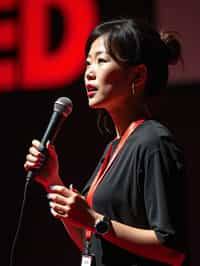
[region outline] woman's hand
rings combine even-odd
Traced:
[[[99,218],[100,214],[97,214],[94,210],[89,207],[85,198],[78,191],[71,188],[70,189],[63,186],[56,185],[50,187],[50,192],[47,196],[50,201],[49,203],[51,208],[51,212],[54,217],[62,219],[68,219],[69,222],[75,226],[80,228],[87,229],[94,231],[94,228],[95,220]]]
[[[33,140],[32,142],[32,146],[29,148],[29,152],[26,156],[26,161],[24,165],[24,167],[26,171],[31,170],[36,170],[36,175],[34,178],[37,182],[42,184],[45,188],[49,188],[49,185],[59,184],[63,184],[59,175],[59,167],[57,155],[55,149],[53,145],[49,143],[47,145],[47,149],[45,155],[44,153],[40,151],[41,147],[41,143],[37,140]]]

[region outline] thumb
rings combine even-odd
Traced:
[[[46,145],[49,155],[51,155],[55,154],[55,147],[49,140]]]
[[[84,196],[76,189],[73,187],[73,184],[70,184],[69,187],[70,190],[76,193],[84,200],[86,200]]]
[[[80,192],[72,186],[74,185],[72,184],[69,185],[70,190],[76,193],[80,194]]]

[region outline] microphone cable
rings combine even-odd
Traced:
[[[22,204],[20,210],[20,212],[17,224],[17,228],[15,233],[14,238],[11,244],[11,249],[9,259],[9,266],[13,266],[14,264],[13,265],[14,258],[14,254],[16,246],[17,241],[19,234],[21,228],[22,222],[24,211],[26,200],[26,199],[28,188],[29,183],[30,179],[26,179],[26,183],[25,184],[23,197]]]
[[[73,107],[72,101],[69,98],[65,97],[59,97],[55,102],[53,108],[53,112],[48,125],[42,138],[41,143],[41,151],[45,151],[45,148],[48,141],[54,142],[60,129],[62,124],[67,117],[71,114]],[[35,174],[35,170],[29,170],[26,177],[25,189],[24,190],[24,195],[22,203],[16,232],[14,238],[14,239],[11,245],[10,261],[9,266],[13,266],[14,253],[19,232],[21,227],[24,210],[25,205],[28,186],[30,182],[33,178]]]

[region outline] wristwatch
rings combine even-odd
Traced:
[[[97,222],[95,224],[96,233],[103,235],[109,232],[110,226],[110,218],[106,216],[103,216],[101,219],[97,220]]]

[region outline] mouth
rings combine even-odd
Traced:
[[[87,92],[87,96],[90,98],[94,96],[96,94],[97,90],[97,88],[90,84],[87,84],[86,87]]]
[[[87,91],[87,94],[88,98],[92,98],[96,93],[96,90],[92,91]]]

